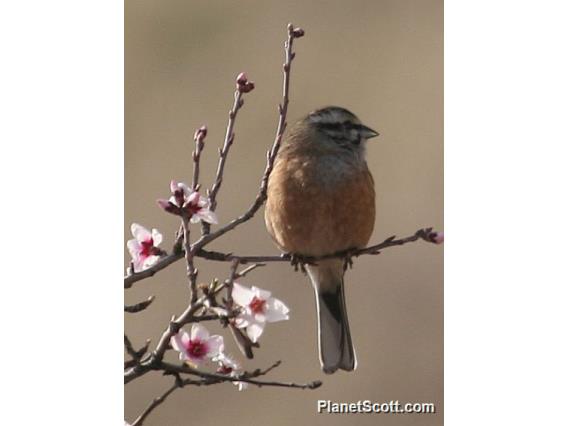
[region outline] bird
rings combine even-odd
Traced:
[[[300,259],[308,257],[316,258],[365,247],[370,239],[375,223],[375,198],[374,181],[366,161],[366,141],[379,135],[376,131],[361,123],[355,114],[344,108],[336,106],[328,106],[309,113],[292,126],[283,140],[268,181],[265,220],[267,230],[279,249]],[[304,265],[315,293],[318,322],[319,359],[323,373],[332,374],[338,370],[353,371],[357,363],[348,322],[344,288],[345,258],[328,258]]]

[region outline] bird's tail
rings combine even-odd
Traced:
[[[338,368],[347,371],[353,371],[356,367],[356,357],[351,338],[348,321],[345,301],[343,279],[344,274],[343,261],[339,259],[329,259],[331,260],[318,261],[318,265],[306,265],[307,270],[315,291],[319,323],[318,328],[318,338],[321,366],[323,371],[328,374],[334,373]]]

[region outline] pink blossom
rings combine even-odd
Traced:
[[[231,357],[223,353],[221,353],[214,359],[218,364],[217,374],[229,375],[234,377],[238,377],[242,373],[242,369],[240,365]],[[235,381],[232,383],[238,386],[238,391],[244,390],[248,387],[248,383],[240,381]]]
[[[223,337],[218,335],[211,336],[206,328],[198,324],[193,324],[190,334],[183,330],[181,330],[174,336],[170,339],[170,343],[174,349],[180,353],[179,356],[180,360],[189,362],[195,365],[199,365],[208,359],[215,358],[223,351],[224,347]]]
[[[144,227],[134,222],[131,226],[131,231],[134,238],[127,242],[127,247],[130,253],[134,267],[134,272],[139,272],[150,267],[158,261],[162,252],[157,246],[162,242],[162,234],[157,230],[153,228],[151,232]]]
[[[217,225],[218,221],[216,214],[210,210],[210,205],[209,200],[190,188],[185,183],[177,182],[172,179],[170,186],[172,196],[167,200],[161,199],[157,200],[158,205],[167,212],[180,216],[188,216],[193,224],[202,221]]]
[[[263,332],[266,323],[276,322],[290,319],[288,318],[289,308],[281,301],[271,296],[271,292],[255,287],[249,288],[241,285],[235,282],[233,285],[233,290],[232,294],[234,302],[243,308],[243,312],[236,317],[235,324],[238,328],[246,328],[246,332],[251,341],[256,343]]]

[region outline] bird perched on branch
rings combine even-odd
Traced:
[[[311,112],[292,127],[284,141],[269,179],[265,215],[265,220],[268,231],[281,250],[302,257],[319,257],[366,246],[372,233],[375,219],[375,200],[374,183],[366,162],[366,144],[368,139],[378,136],[377,132],[362,124],[354,114],[343,108],[332,106]],[[348,323],[344,292],[344,259],[332,258],[305,265],[315,292],[319,322],[318,337],[321,367],[325,373],[333,373],[338,369],[349,371],[356,369],[356,359]]]

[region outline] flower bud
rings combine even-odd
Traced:
[[[292,34],[294,38],[299,38],[304,36],[305,34],[304,30],[303,29],[298,27],[298,28],[293,29]]]
[[[194,136],[194,140],[200,140],[204,139],[207,135],[207,127],[204,125],[203,125],[195,131]]]
[[[247,75],[243,72],[237,76],[236,81],[236,87],[239,92],[243,93],[247,93],[251,91],[255,88],[254,82],[248,80],[248,79]]]
[[[182,214],[180,212],[180,208],[169,201],[164,199],[158,199],[157,202],[158,206],[160,207],[167,212],[173,214],[178,215]]]
[[[431,232],[429,236],[431,242],[435,243],[436,244],[442,244],[444,241],[444,232]]]

